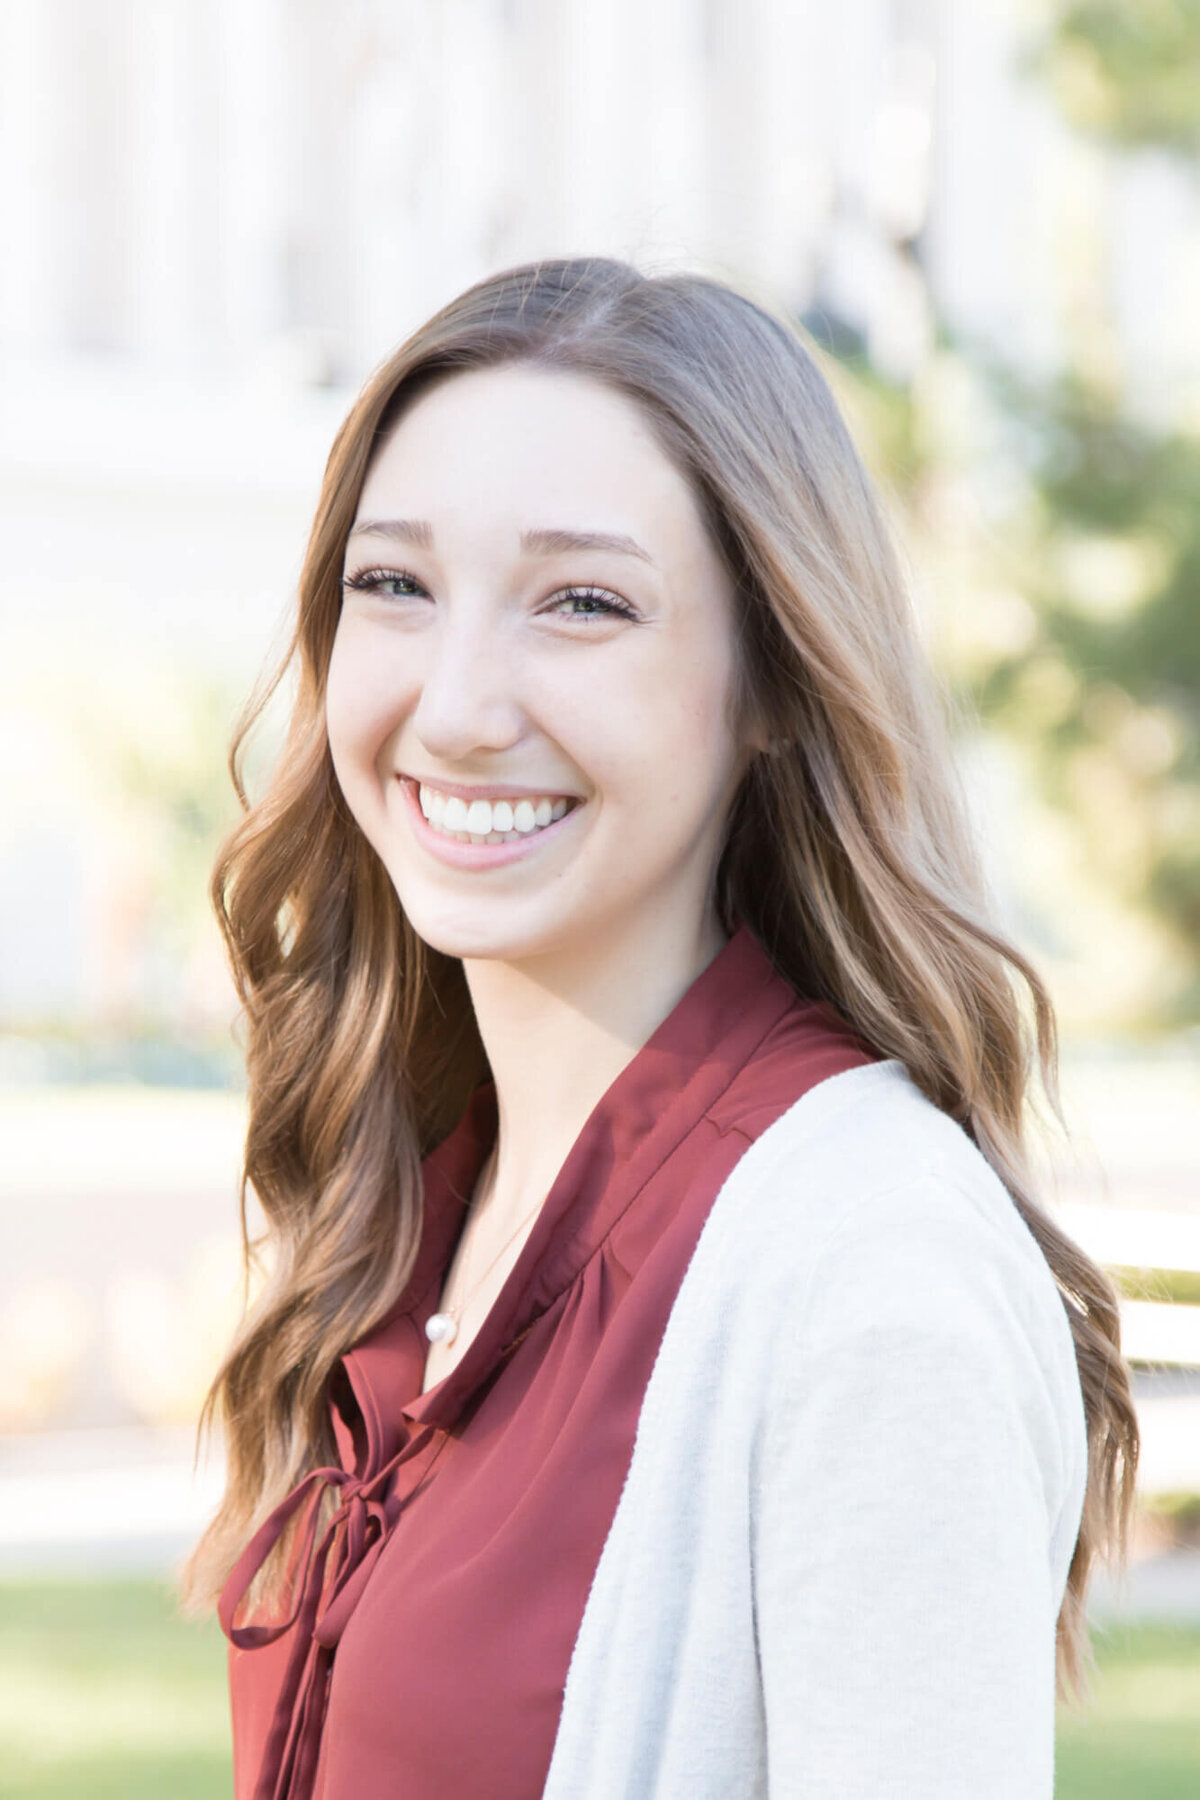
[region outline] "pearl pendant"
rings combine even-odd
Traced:
[[[433,1314],[428,1320],[425,1329],[428,1340],[433,1344],[441,1343],[452,1344],[457,1336],[457,1323],[450,1313],[441,1312]]]

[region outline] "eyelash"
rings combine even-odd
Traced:
[[[553,598],[557,601],[586,599],[599,603],[603,612],[633,620],[637,616],[632,607],[608,590],[586,586],[574,586],[563,590]],[[375,568],[359,571],[343,580],[343,589],[357,592],[378,593],[386,582],[406,582],[417,588],[422,587],[418,580],[406,572]],[[603,616],[597,613],[575,613],[574,617]],[[408,596],[386,596],[400,599]]]

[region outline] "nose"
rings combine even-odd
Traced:
[[[412,717],[413,729],[428,753],[446,763],[467,759],[474,751],[508,749],[521,737],[525,718],[515,690],[510,663],[498,636],[479,617],[464,610],[457,619],[444,616],[426,639],[427,652],[420,695]]]

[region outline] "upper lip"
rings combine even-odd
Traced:
[[[519,786],[500,782],[470,785],[446,780],[402,773],[402,778],[412,781],[417,785],[431,788],[445,795],[458,797],[468,802],[478,799],[515,799],[540,797],[578,799],[577,795],[551,785],[531,786]]]

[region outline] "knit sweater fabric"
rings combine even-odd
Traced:
[[[1087,1468],[1086,1424],[1068,1319],[1047,1263],[1000,1179],[962,1128],[924,1096],[901,1061],[883,1060],[841,1072],[806,1092],[741,1157],[714,1202],[674,1303],[640,1413],[632,1459],[574,1645],[544,1800],[1040,1800],[1053,1794],[1056,1621],[1079,1528]]]

